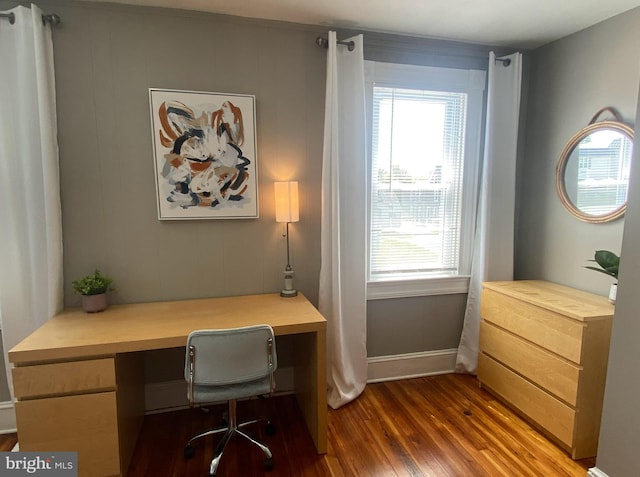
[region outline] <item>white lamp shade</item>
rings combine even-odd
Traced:
[[[290,181],[288,182],[274,182],[275,198],[275,204],[276,222],[299,222],[298,181]]]

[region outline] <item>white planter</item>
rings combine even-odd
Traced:
[[[107,302],[106,293],[95,295],[82,295],[82,308],[85,312],[90,313],[99,312],[104,310],[107,306]]]
[[[616,301],[617,291],[617,284],[612,284],[610,288],[609,297],[609,301],[613,304],[615,305]]]

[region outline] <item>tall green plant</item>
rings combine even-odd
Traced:
[[[586,269],[594,270],[612,277],[617,281],[618,279],[618,273],[620,261],[620,257],[611,251],[605,250],[598,250],[595,252],[594,259],[590,262],[596,262],[600,268],[592,266],[585,266]]]

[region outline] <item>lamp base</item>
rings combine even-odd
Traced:
[[[280,296],[283,297],[294,297],[298,295],[298,294],[297,290],[293,289],[289,290],[283,289],[282,291],[281,289]]]
[[[293,278],[294,272],[288,263],[284,271],[284,288],[281,290],[280,295],[282,297],[294,297],[298,295],[297,291],[293,287]]]

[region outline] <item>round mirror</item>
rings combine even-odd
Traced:
[[[633,144],[633,130],[623,123],[616,121],[602,121],[588,125],[571,138],[563,150],[556,169],[556,187],[562,203],[572,215],[585,222],[596,223],[608,222],[622,216],[626,208],[629,175]]]

